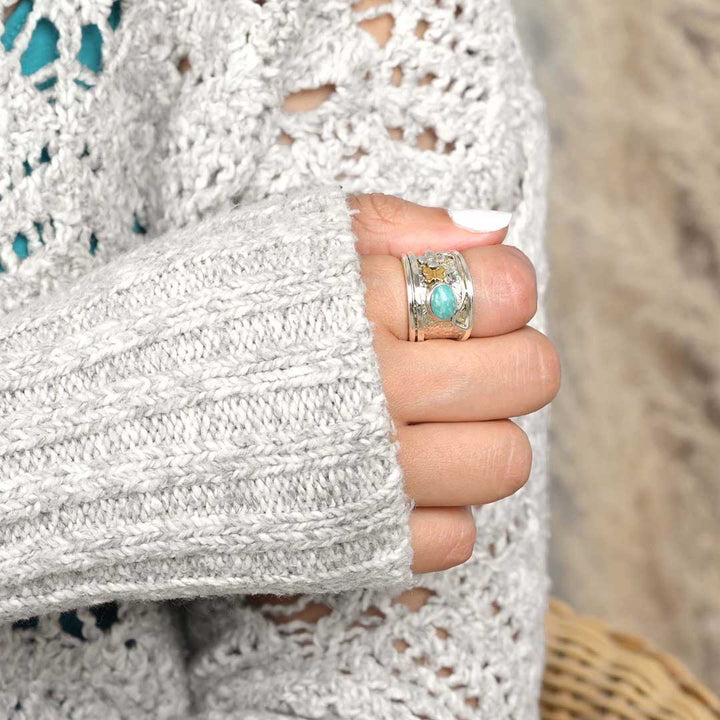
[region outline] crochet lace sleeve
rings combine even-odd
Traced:
[[[264,597],[201,600],[188,605],[185,626],[192,630],[189,683],[201,720],[223,720],[239,713],[244,720],[298,717],[331,720],[538,720],[545,644],[543,624],[548,594],[546,557],[548,533],[547,499],[549,407],[514,420],[526,431],[533,447],[532,475],[524,488],[502,501],[474,508],[478,534],[472,560],[448,571],[418,576],[421,586],[399,596],[376,590],[282,598]],[[342,87],[321,108],[337,100],[338,115],[371,120],[372,140],[345,163],[343,180],[352,192],[388,191],[413,200],[461,207],[497,207],[515,212],[507,244],[521,248],[535,263],[538,281],[538,312],[531,325],[547,331],[546,296],[550,265],[544,239],[547,169],[547,131],[541,99],[531,79],[516,37],[512,11],[508,0],[481,0],[461,3],[364,0],[352,5],[358,12],[351,18],[373,35],[359,64],[370,69],[370,79],[359,84],[363,93]],[[285,126],[295,151],[307,138],[309,124],[292,115]]]
[[[294,190],[222,212],[156,239],[97,269],[71,288],[0,319],[0,617],[8,618],[126,598],[159,599],[243,592],[335,592],[362,587],[399,586],[411,579],[407,500],[364,307],[364,292],[345,195],[337,185]]]

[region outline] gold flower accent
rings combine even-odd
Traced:
[[[432,282],[430,281],[436,280],[445,281],[445,268],[441,266],[436,268],[432,268],[426,265],[422,265],[422,271],[424,276],[427,282]]]

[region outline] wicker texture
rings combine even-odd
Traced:
[[[597,620],[576,614],[569,606],[554,599],[547,617],[547,661],[542,694],[542,716],[543,720],[667,720],[720,720],[720,700],[704,687],[676,660],[658,650],[642,639],[612,630]]]

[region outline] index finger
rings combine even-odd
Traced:
[[[420,254],[430,247],[436,250],[462,250],[473,246],[501,244],[505,238],[512,213],[481,209],[459,210],[421,205],[390,195],[379,193],[349,195],[347,200],[352,212],[353,231],[357,238],[356,247],[361,255],[391,255],[397,257],[409,252]]]

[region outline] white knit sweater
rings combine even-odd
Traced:
[[[347,0],[37,0],[11,48],[0,47],[0,616],[0,716],[25,719],[194,718],[313,718],[534,720],[544,653],[542,623],[546,600],[546,410],[518,419],[534,446],[533,473],[528,485],[513,497],[476,510],[478,537],[474,559],[457,569],[419,578],[427,600],[417,611],[393,602],[394,594],[412,584],[407,499],[374,353],[345,192],[382,191],[432,205],[509,209],[515,213],[508,243],[522,247],[537,267],[541,309],[532,324],[543,331],[547,265],[543,242],[546,138],[541,104],[520,53],[508,0],[394,0],[369,10]],[[29,73],[26,48],[40,27],[57,45],[51,61]],[[243,593],[305,593],[294,604],[258,609]],[[282,107],[288,94],[319,87],[317,108],[301,113]],[[366,29],[368,20],[390,13],[393,33],[382,47]],[[318,622],[283,620],[308,602],[320,609]],[[93,33],[102,39],[100,64],[88,61],[83,45]]]

